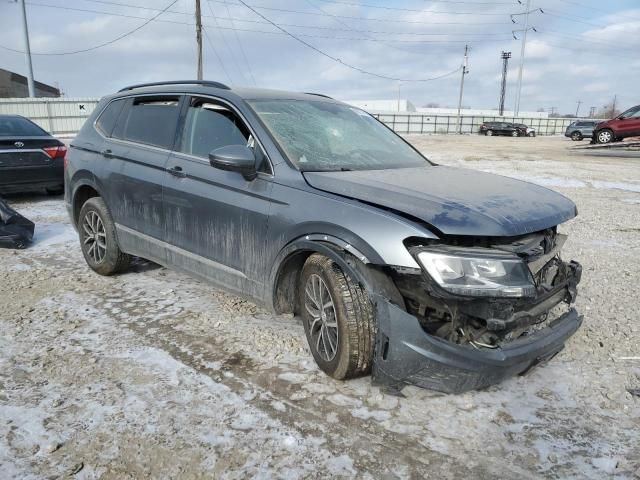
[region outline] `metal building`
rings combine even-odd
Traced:
[[[11,71],[5,70],[0,68],[0,98],[21,98],[28,97],[28,86],[26,77]],[[52,86],[40,82],[34,81],[36,97],[60,97],[60,90]]]

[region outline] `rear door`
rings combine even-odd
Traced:
[[[164,222],[166,233],[168,263],[234,291],[261,295],[264,282],[260,275],[264,261],[264,248],[272,185],[271,165],[255,135],[235,108],[224,100],[207,97],[194,96],[187,99],[183,108],[183,124],[175,150],[169,158],[164,186]],[[229,145],[247,145],[255,150],[259,175],[249,182],[240,173],[216,169],[210,165],[208,155],[213,149]]]
[[[61,185],[63,181],[63,154],[59,155],[55,152],[48,154],[44,149],[54,149],[63,144],[31,121],[25,118],[17,116],[0,116],[0,185],[17,187],[22,184],[36,184],[44,182],[53,182],[57,179]]]
[[[161,240],[164,236],[164,221],[162,195],[162,184],[164,179],[166,163],[175,139],[182,97],[181,95],[144,95],[128,98],[116,122],[111,135],[104,143],[102,152],[103,164],[101,179],[106,202],[114,219],[121,247],[124,251],[164,263],[166,256]]]

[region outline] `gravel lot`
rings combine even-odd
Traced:
[[[297,318],[270,315],[244,300],[216,291],[204,283],[142,261],[125,274],[107,279],[91,272],[83,261],[74,229],[69,225],[61,198],[34,195],[8,198],[14,207],[37,223],[35,243],[24,251],[0,250],[0,478],[57,478],[62,477],[119,479],[132,478],[490,478],[640,478],[640,399],[626,390],[640,388],[640,323],[637,318],[640,270],[640,158],[593,157],[567,150],[575,144],[563,138],[491,138],[475,136],[409,136],[409,140],[438,163],[473,168],[525,179],[559,190],[577,202],[580,216],[561,228],[569,237],[563,256],[581,261],[584,271],[577,307],[585,316],[584,326],[550,364],[483,391],[452,397],[407,386],[402,399],[382,393],[367,378],[341,383],[319,373],[306,347],[302,325]]]

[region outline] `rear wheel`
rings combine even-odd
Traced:
[[[82,252],[87,263],[93,270],[102,275],[111,275],[125,270],[130,263],[130,256],[120,250],[117,241],[114,223],[104,201],[99,197],[94,197],[87,200],[81,209],[78,222],[78,228]]]
[[[299,292],[299,305],[308,342],[313,356],[320,369],[333,378],[341,380],[367,374],[370,370],[373,357],[375,333],[375,321],[372,306],[365,291],[342,271],[338,265],[329,258],[319,254],[312,254],[304,265],[300,279]]]
[[[571,133],[571,139],[574,141],[580,141],[583,139],[583,135],[578,131]]]
[[[490,130],[486,130],[485,135],[488,136],[493,136],[494,133],[493,130],[489,129]]]
[[[519,135],[518,131],[517,130],[513,130],[515,131],[512,131],[511,136],[514,137],[518,137]]]
[[[604,144],[612,142],[614,140],[614,136],[612,130],[608,129],[603,129],[597,133],[597,139],[598,143],[600,143]]]

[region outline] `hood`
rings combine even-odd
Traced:
[[[530,183],[506,177],[474,170],[439,166],[382,170],[335,172],[304,172],[304,178],[314,188],[400,212],[420,219],[446,235],[502,237],[523,235],[555,226],[576,216],[577,210],[574,203],[562,195],[546,188]]]

